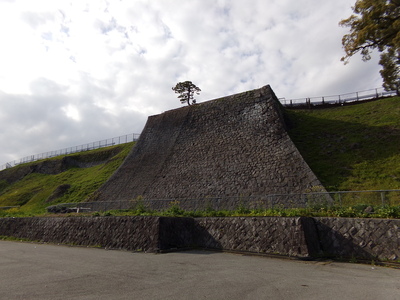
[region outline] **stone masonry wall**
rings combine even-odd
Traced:
[[[400,220],[339,218],[275,217],[185,218],[159,217],[99,217],[35,218],[0,218],[0,236],[9,236],[43,242],[106,247],[126,250],[155,252],[172,250],[191,247],[236,251],[244,251],[256,253],[277,254],[299,257],[331,256],[335,257],[389,260],[400,260]]]
[[[17,237],[35,241],[90,246],[99,246],[107,248],[154,251],[158,249],[158,239],[159,218],[155,217],[150,218],[140,217],[100,217],[54,218],[0,218],[0,235]]]
[[[244,196],[303,193],[312,186],[321,185],[296,148],[286,132],[278,100],[269,85],[259,89],[169,111],[149,118],[139,140],[123,164],[99,190],[97,200],[104,201],[130,200],[140,196],[149,199],[164,199],[214,197]]]
[[[315,238],[316,232],[311,219],[307,218],[279,217],[230,217],[228,218],[201,218],[195,219],[195,232],[197,232],[196,244],[204,248],[233,250],[234,251],[245,251],[257,253],[265,253],[286,255],[300,257],[307,257],[315,255],[320,251],[318,242]]]
[[[315,218],[315,219],[321,250],[326,255],[361,258],[370,259],[376,258],[381,259],[396,260],[400,259],[400,220],[395,219],[391,220],[383,219],[364,219],[342,218]]]

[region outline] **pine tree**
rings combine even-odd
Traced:
[[[201,89],[199,88],[190,81],[184,81],[186,82],[181,82],[177,83],[175,87],[172,88],[172,90],[176,91],[174,92],[180,95],[178,97],[183,105],[185,102],[189,105],[197,103],[196,102],[195,98],[194,100],[194,96],[195,92],[198,96]]]

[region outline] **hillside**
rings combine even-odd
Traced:
[[[58,203],[80,202],[88,198],[115,172],[131,149],[134,143],[126,144],[68,155],[20,165],[0,172],[0,206],[11,206],[22,205],[21,210],[31,213],[41,213],[45,211],[45,207]]]
[[[311,168],[320,180],[327,190],[334,191],[347,190],[351,191],[360,190],[400,189],[400,97],[393,97],[355,105],[321,109],[305,110],[288,110],[287,114],[292,124],[289,133],[301,153]]]

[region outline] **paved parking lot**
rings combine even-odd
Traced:
[[[160,254],[135,253],[122,251],[4,241],[0,241],[0,299],[190,299],[334,299],[400,299],[400,270],[369,265],[329,262],[309,262],[225,253],[202,251],[190,251]]]

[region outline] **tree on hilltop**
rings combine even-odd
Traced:
[[[175,87],[172,87],[172,90],[176,93],[180,95],[178,97],[183,105],[185,102],[189,105],[197,103],[196,102],[195,98],[194,100],[194,96],[195,92],[198,96],[201,93],[198,93],[202,90],[199,88],[190,81],[184,81],[186,82],[181,82],[177,83]]]
[[[372,49],[377,49],[381,54],[379,63],[382,67],[380,73],[383,80],[383,86],[387,91],[392,90],[396,90],[397,94],[400,95],[400,0],[357,0],[354,7],[352,7],[354,14],[338,23],[341,26],[350,27],[350,33],[343,36],[342,43],[346,55],[341,60],[348,64],[349,58],[359,51],[361,53],[363,62],[371,59],[370,53]]]

